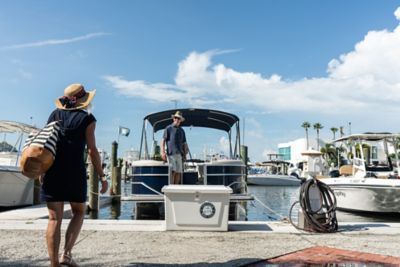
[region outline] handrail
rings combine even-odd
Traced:
[[[246,192],[248,192],[248,190],[247,183],[244,181],[234,181],[236,182],[232,182],[232,183],[228,185],[230,188],[231,185],[238,184],[244,184],[245,186],[244,187]]]
[[[159,195],[163,195],[162,193],[154,189],[146,184],[142,182],[131,182],[131,184],[135,184],[142,185],[148,189],[154,192]]]

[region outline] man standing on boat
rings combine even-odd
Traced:
[[[172,174],[170,184],[180,184],[183,172],[183,162],[186,158],[186,155],[188,151],[188,147],[186,142],[186,138],[184,130],[180,127],[181,123],[185,120],[180,111],[176,111],[175,115],[172,115],[173,123],[167,126],[164,131],[163,137],[161,141],[161,148],[162,158],[165,162],[168,158],[168,162],[171,166]],[[164,148],[167,147],[167,150]]]

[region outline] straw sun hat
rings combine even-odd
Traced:
[[[65,88],[64,92],[64,96],[61,97],[55,100],[55,104],[58,109],[71,110],[79,109],[83,109],[87,107],[89,105],[93,98],[95,94],[95,90],[91,91],[85,91],[84,86],[80,84],[72,84]]]
[[[181,115],[183,114],[179,111],[175,111],[177,112],[170,117],[174,118],[176,118],[174,117],[179,118],[182,122],[186,119]]]

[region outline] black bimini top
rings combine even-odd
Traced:
[[[172,116],[177,112],[175,111],[180,111],[185,119],[181,124],[182,127],[189,127],[189,126],[210,128],[222,130],[229,132],[233,125],[239,121],[239,119],[236,115],[221,111],[205,109],[200,109],[191,108],[187,109],[176,109],[168,110],[147,115],[144,119],[145,120],[149,121],[153,128],[153,131],[156,132],[163,129],[167,126],[172,123]]]

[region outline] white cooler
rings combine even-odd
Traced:
[[[166,230],[183,230],[206,231],[228,231],[229,196],[232,192],[232,188],[221,185],[169,185],[163,187],[162,190],[165,196],[165,208]]]

